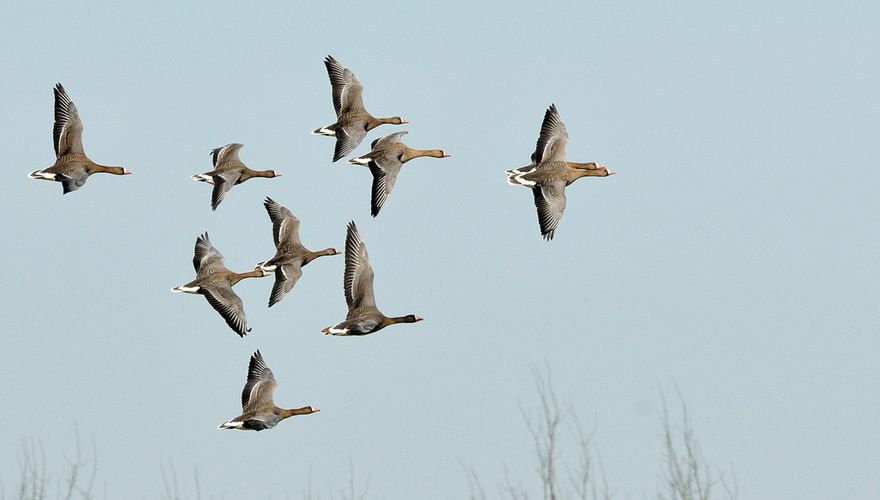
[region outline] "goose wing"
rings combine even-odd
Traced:
[[[285,207],[276,202],[269,197],[266,197],[264,204],[273,225],[273,236],[276,247],[284,243],[291,245],[301,245],[299,231],[300,221]]]
[[[269,307],[280,301],[286,294],[290,292],[302,274],[301,261],[297,260],[294,263],[278,266],[275,271],[275,281],[269,299]]]
[[[363,109],[362,94],[363,87],[351,71],[332,57],[328,55],[325,59],[324,63],[328,73],[331,84],[333,101],[334,106],[337,117],[351,109]]]
[[[230,161],[240,161],[238,154],[238,152],[243,146],[243,144],[237,143],[231,143],[221,147],[216,148],[211,151],[213,165],[217,167],[218,164],[222,164]]]
[[[402,143],[402,136],[408,134],[408,131],[400,131],[382,137],[375,140],[371,143],[371,149],[376,150],[377,148],[381,148],[394,143]]]
[[[56,174],[56,179],[62,183],[63,193],[64,194],[77,190],[85,184],[89,175],[84,168],[82,168],[62,174]]]
[[[568,135],[564,124],[554,104],[546,111],[537,143],[535,152],[531,156],[533,163],[540,164],[544,162],[557,161],[565,161],[565,150],[568,139]]]
[[[534,199],[537,210],[539,223],[542,235],[547,241],[552,240],[557,226],[559,223],[566,205],[565,186],[565,181],[561,180],[541,185],[533,188]]]
[[[222,267],[224,262],[224,256],[211,244],[207,231],[197,238],[195,245],[193,264],[197,273],[217,267]]]
[[[71,153],[84,153],[82,142],[82,134],[83,126],[76,107],[61,84],[57,83],[54,89],[54,114],[53,141],[56,157]],[[82,185],[75,186],[71,191]],[[65,187],[65,193],[69,191]]]
[[[371,216],[376,217],[393,189],[398,174],[402,165],[398,157],[390,157],[392,158],[382,157],[374,160],[369,163],[369,167],[373,177],[371,203]]]
[[[241,175],[241,171],[237,169],[220,173],[212,176],[214,181],[211,204],[212,210],[215,210],[224,199],[229,190],[237,183]]]
[[[348,155],[356,148],[367,134],[364,123],[360,123],[350,125],[337,129],[336,134],[336,142],[334,151],[333,162],[334,162]]]
[[[241,299],[235,293],[227,282],[223,282],[218,284],[209,286],[203,286],[200,291],[206,298],[209,303],[224,319],[229,327],[239,335],[243,337],[249,330]]]
[[[242,407],[245,412],[250,408],[258,407],[265,403],[273,405],[273,393],[277,383],[272,372],[265,362],[259,350],[251,356],[249,364],[247,380],[241,395],[241,399]]]
[[[369,262],[366,246],[353,220],[348,226],[346,241],[344,282],[344,291],[349,311],[362,308],[375,308],[375,302],[373,290],[373,282],[374,274]]]

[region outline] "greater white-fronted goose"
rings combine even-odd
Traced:
[[[54,89],[54,113],[53,140],[56,160],[53,166],[29,173],[28,178],[61,182],[64,194],[74,191],[83,186],[90,175],[96,173],[108,173],[116,175],[128,175],[132,173],[125,168],[116,166],[105,166],[94,163],[85,154],[82,143],[82,136],[83,126],[76,107],[61,84],[57,83]]]
[[[321,256],[340,254],[338,250],[330,248],[315,252],[309,250],[303,246],[300,240],[299,229],[300,221],[285,207],[268,197],[263,202],[273,226],[273,235],[276,248],[276,253],[274,257],[257,265],[266,271],[275,273],[275,282],[269,298],[269,308],[280,301],[294,286],[302,274],[302,268],[313,260]]]
[[[542,236],[547,240],[552,240],[566,205],[565,187],[582,177],[589,176],[602,177],[613,175],[614,171],[594,162],[586,163],[567,162],[565,150],[568,139],[568,134],[555,105],[551,105],[545,114],[535,151],[531,156],[532,163],[524,167],[507,171],[508,184],[528,187],[532,189]]]
[[[266,364],[259,350],[250,357],[247,380],[241,395],[242,411],[241,415],[219,425],[217,429],[230,429],[259,431],[273,428],[281,421],[291,416],[315,413],[320,411],[318,407],[307,406],[296,409],[285,409],[275,406],[272,396],[277,384],[272,372]]]
[[[399,117],[381,118],[374,117],[366,111],[362,99],[362,93],[363,87],[352,72],[328,54],[324,62],[328,72],[332,88],[333,105],[337,116],[337,121],[330,125],[313,130],[312,135],[323,135],[337,138],[332,162],[334,162],[347,155],[360,143],[369,131],[382,124],[407,124],[406,120]]]
[[[224,267],[224,256],[211,244],[207,232],[197,238],[194,252],[193,265],[197,274],[196,279],[186,284],[175,287],[170,291],[204,295],[208,302],[224,319],[230,328],[242,337],[252,330],[248,327],[241,299],[233,292],[232,287],[244,278],[268,276],[268,272],[257,266],[253,271],[245,273],[235,273]]]
[[[376,217],[392,190],[401,167],[407,162],[415,158],[422,157],[446,158],[452,156],[439,149],[425,150],[412,149],[401,141],[402,136],[408,133],[407,131],[400,131],[372,141],[371,152],[348,161],[349,163],[368,166],[373,176],[371,203],[371,216]]]
[[[346,241],[344,283],[344,292],[348,308],[346,320],[334,326],[326,327],[322,331],[325,335],[348,336],[359,336],[374,333],[390,325],[400,323],[411,323],[422,321],[423,318],[413,315],[409,315],[397,317],[387,317],[377,309],[373,289],[374,273],[369,263],[367,250],[362,238],[353,220],[348,224]]]
[[[214,185],[211,202],[212,210],[216,210],[217,206],[222,202],[227,192],[234,186],[255,177],[272,178],[283,175],[275,170],[264,170],[256,171],[249,168],[239,159],[238,152],[244,144],[231,143],[211,151],[214,170],[205,173],[192,176],[193,180]]]

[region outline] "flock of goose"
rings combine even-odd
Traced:
[[[276,254],[247,272],[238,273],[225,268],[223,255],[214,247],[206,232],[196,239],[193,261],[196,278],[172,291],[203,295],[234,332],[243,337],[249,330],[242,302],[232,287],[245,278],[262,278],[274,273],[275,279],[268,301],[269,308],[282,300],[302,275],[302,268],[319,257],[340,254],[334,247],[312,252],[301,243],[299,232],[300,221],[286,208],[267,196],[264,205],[271,221]],[[566,161],[567,131],[554,104],[546,111],[535,150],[528,166],[506,171],[509,184],[532,189],[542,237],[552,240],[566,205],[565,187],[584,176],[601,177],[613,175],[614,171],[594,162],[578,163]],[[424,319],[413,314],[389,318],[377,308],[373,290],[374,275],[363,238],[353,221],[347,227],[343,288],[348,311],[345,320],[322,330],[325,335],[346,336],[371,334],[393,324],[418,322]],[[56,160],[53,166],[29,173],[29,178],[61,182],[64,194],[80,189],[93,173],[129,175],[131,171],[119,166],[106,166],[95,163],[86,156],[82,143],[83,126],[76,107],[60,82],[54,89],[55,100],[53,138]],[[363,87],[353,73],[330,55],[324,61],[330,79],[336,122],[314,130],[311,134],[336,137],[332,162],[346,157],[362,142],[370,130],[384,124],[408,124],[401,117],[377,118],[366,111],[362,98]],[[246,383],[241,396],[242,414],[217,426],[221,429],[264,430],[291,416],[318,412],[318,407],[306,406],[295,410],[275,407],[273,395],[277,382],[258,349],[250,358]],[[410,148],[401,141],[407,131],[399,131],[374,140],[368,153],[348,160],[352,164],[368,167],[373,177],[371,193],[371,216],[376,217],[387,200],[403,165],[414,158],[423,157],[447,158],[451,156],[440,149],[422,150]],[[239,159],[242,144],[234,143],[210,151],[214,169],[191,178],[212,185],[211,208],[215,210],[233,186],[254,178],[275,178],[282,174],[273,170],[252,170]]]

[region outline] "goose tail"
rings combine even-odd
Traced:
[[[36,170],[28,174],[28,178],[34,179],[49,180],[56,180],[56,174],[46,173],[41,170]]]
[[[332,137],[336,135],[336,132],[328,127],[323,127],[316,129],[311,132],[312,135],[317,135],[330,136]]]

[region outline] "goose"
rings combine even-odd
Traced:
[[[273,428],[281,421],[291,416],[315,413],[320,411],[318,407],[307,406],[296,409],[285,409],[275,406],[273,399],[273,393],[277,385],[274,375],[265,362],[258,349],[250,358],[247,380],[241,395],[242,409],[241,415],[219,425],[217,429],[230,429],[259,431]]]
[[[531,156],[532,163],[524,167],[507,171],[507,182],[515,186],[524,186],[532,189],[542,236],[548,241],[552,240],[566,205],[565,187],[584,176],[604,177],[616,174],[613,170],[594,162],[584,163],[575,163],[566,161],[565,147],[568,141],[568,134],[555,105],[554,103],[546,110],[535,151]]]
[[[371,152],[347,161],[352,164],[368,166],[373,176],[371,204],[371,216],[376,217],[392,190],[401,167],[407,162],[415,158],[422,157],[447,158],[452,156],[439,149],[425,150],[412,149],[402,142],[401,137],[409,132],[401,131],[374,140],[371,145]]]
[[[348,224],[346,241],[344,283],[344,292],[348,308],[348,313],[344,321],[334,326],[325,327],[322,331],[324,335],[347,336],[359,336],[374,333],[390,325],[400,323],[415,323],[424,319],[411,314],[399,317],[387,317],[377,309],[373,289],[374,274],[369,262],[366,246],[353,220]]]
[[[209,303],[224,319],[229,327],[241,337],[252,330],[248,327],[241,299],[231,288],[244,278],[268,276],[268,272],[258,266],[253,271],[244,273],[235,273],[224,267],[224,256],[211,244],[207,231],[196,239],[194,252],[193,265],[197,274],[196,279],[188,283],[172,288],[172,292],[181,293],[203,294]]]
[[[294,286],[302,274],[302,268],[313,260],[322,256],[340,254],[338,250],[330,248],[315,252],[309,250],[303,246],[300,240],[299,229],[300,221],[286,208],[267,196],[263,202],[273,226],[273,234],[276,251],[275,257],[256,265],[266,271],[275,273],[275,282],[269,298],[269,308],[280,301]]]
[[[214,186],[211,201],[212,210],[216,210],[217,206],[222,202],[227,192],[234,186],[255,177],[272,178],[283,175],[275,170],[264,170],[256,171],[249,168],[239,159],[238,152],[244,145],[239,143],[231,143],[224,146],[213,149],[211,153],[214,170],[192,176],[193,181],[205,182]]]
[[[64,194],[74,191],[83,186],[90,175],[96,173],[107,173],[117,175],[131,175],[130,171],[123,167],[99,165],[90,160],[85,154],[82,143],[82,136],[83,126],[76,107],[61,83],[57,83],[54,88],[54,112],[53,141],[56,158],[54,165],[45,169],[34,171],[28,174],[28,178],[61,182]]]
[[[354,74],[347,68],[332,57],[328,55],[324,61],[331,82],[333,103],[337,118],[335,123],[313,130],[311,134],[328,136],[336,138],[336,144],[332,161],[334,162],[347,155],[362,142],[368,131],[382,124],[408,124],[408,121],[397,116],[388,118],[376,118],[366,111],[362,99],[363,87]]]

